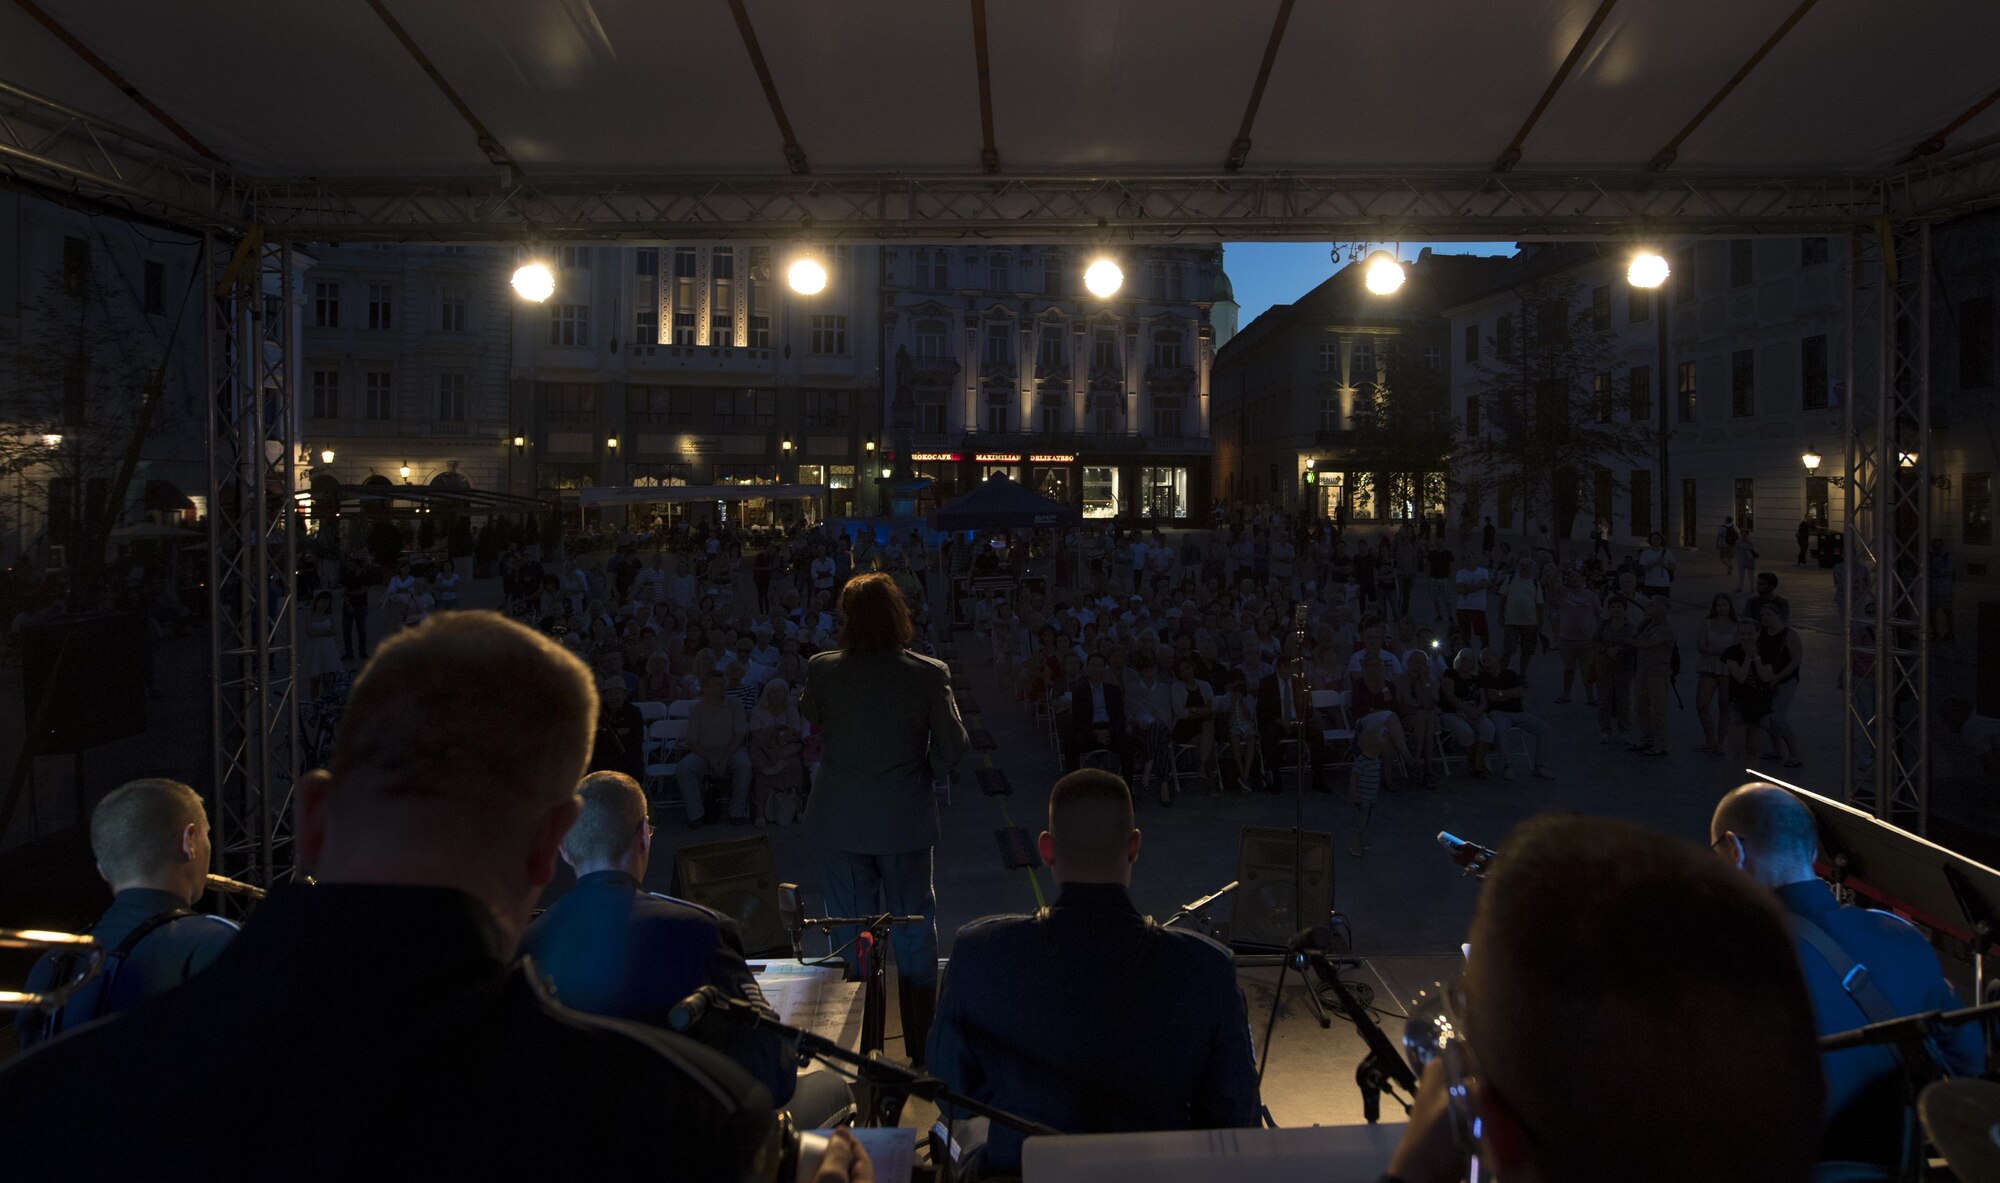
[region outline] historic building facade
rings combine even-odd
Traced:
[[[1380,296],[1365,289],[1360,264],[1347,266],[1295,302],[1264,311],[1219,352],[1215,369],[1216,497],[1267,503],[1361,523],[1394,522],[1442,512],[1443,465],[1422,473],[1393,473],[1369,445],[1363,422],[1374,414],[1374,400],[1398,397],[1392,379],[1403,379],[1408,397],[1435,400],[1443,415],[1451,363],[1446,307],[1493,277],[1506,261],[1487,257],[1436,254],[1427,249],[1406,268],[1406,281],[1397,292]]]
[[[1139,248],[1115,253],[1124,274],[1123,286],[1106,300],[1084,289],[1084,271],[1101,252],[1059,246],[895,247],[884,253],[881,294],[883,355],[887,360],[885,438],[908,453],[915,472],[933,479],[931,494],[941,502],[998,472],[1079,509],[1087,519],[1132,517],[1166,524],[1206,518],[1210,492],[1210,373],[1215,349],[1210,311],[1217,292],[1229,294],[1214,247]]]

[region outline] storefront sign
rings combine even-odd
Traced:
[[[975,462],[983,464],[1019,464],[1023,458],[1020,454],[988,453],[976,453]]]
[[[1028,458],[1029,462],[1035,464],[1067,464],[1075,462],[1076,458],[1075,454],[1031,454]]]
[[[911,452],[909,459],[914,462],[957,462],[963,459],[962,454],[953,452]]]

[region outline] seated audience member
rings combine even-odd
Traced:
[[[217,1178],[259,1163],[301,1177],[552,1179],[625,1166],[638,1130],[649,1153],[672,1161],[677,1179],[742,1180],[774,1135],[769,1094],[726,1056],[671,1032],[571,1011],[550,998],[515,959],[516,946],[580,807],[574,790],[589,754],[598,701],[587,670],[554,642],[486,611],[442,615],[384,641],[355,684],[339,732],[332,769],[309,772],[298,783],[296,851],[320,883],[274,893],[210,970],[113,1021],[74,1032],[0,1070],[0,1112],[9,1128],[36,1136],[7,1138],[11,1178]],[[230,1097],[227,1130],[193,1118],[187,1103],[160,1103],[166,1065],[174,1098]]]
[[[1718,805],[1710,826],[1713,847],[1719,855],[1771,891],[1788,916],[1820,1035],[1834,1034],[1900,1015],[1959,1008],[1963,1003],[1943,976],[1937,956],[1926,940],[1905,921],[1886,912],[1840,906],[1812,868],[1818,851],[1817,830],[1809,809],[1789,792],[1769,783],[1751,782],[1731,791]],[[1893,1165],[1900,1161],[1905,1080],[1893,1047],[1880,1045],[1829,1053],[1821,1059],[1827,1086],[1821,1159]],[[1936,1043],[1953,1075],[1975,1075],[1984,1069],[1984,1043],[1979,1023],[1945,1028]],[[1866,966],[1865,982],[1851,994],[1842,984],[1855,966]]]
[[[747,747],[748,722],[746,709],[724,696],[724,675],[705,668],[700,675],[700,698],[690,708],[685,742],[687,751],[678,764],[676,775],[690,827],[698,828],[706,822],[703,792],[704,778],[727,776],[731,791],[726,815],[732,824],[747,824],[750,820],[751,762]]]
[[[172,780],[142,778],[107,793],[91,815],[89,837],[97,869],[114,891],[113,903],[88,932],[107,951],[104,966],[52,1015],[23,1010],[16,1018],[16,1030],[23,1050],[96,1018],[123,1012],[188,980],[212,963],[238,932],[235,923],[189,910],[204,895],[211,853],[209,826],[202,801],[190,787]],[[74,957],[54,950],[36,964],[22,989],[41,994],[65,985],[82,967]]]
[[[560,1002],[579,1011],[666,1027],[672,1007],[705,984],[771,1012],[748,964],[736,922],[708,908],[643,890],[653,835],[645,794],[634,779],[614,771],[588,775],[578,788],[583,808],[561,844],[561,856],[577,873],[577,883],[528,928],[520,949]],[[819,1128],[851,1103],[844,1082],[826,1073],[806,1075],[823,1087],[811,1088],[803,1106],[794,1097],[797,1058],[780,1039],[710,1013],[688,1033],[726,1055],[757,1077],[780,1106],[790,1103],[803,1128]]]
[[[628,701],[626,685],[622,677],[614,676],[602,680],[600,687],[600,708],[589,767],[593,771],[621,772],[636,778],[643,774],[646,721],[637,706]]]
[[[1520,731],[1527,739],[1535,776],[1544,779],[1555,779],[1548,766],[1551,729],[1547,722],[1524,710],[1525,684],[1520,672],[1504,665],[1499,654],[1490,647],[1479,655],[1479,683],[1488,714],[1497,735],[1508,730]],[[1513,780],[1515,773],[1501,749],[1504,779]]]
[[[1449,1183],[1463,1178],[1465,1140],[1495,1178],[1540,1183],[1804,1183],[1811,1171],[1823,1089],[1808,998],[1783,918],[1771,901],[1692,846],[1619,821],[1545,814],[1521,825],[1502,848],[1482,886],[1463,982],[1447,995],[1460,1040],[1426,1067],[1410,1121],[1385,1178],[1400,1183]],[[1462,1086],[1470,1112],[1454,1113],[1449,1093]]]
[[[1127,783],[1109,772],[1087,768],[1059,779],[1050,798],[1049,829],[1039,836],[1040,853],[1062,891],[1055,903],[1036,916],[992,917],[960,929],[946,975],[930,1043],[930,1070],[958,1092],[1070,1133],[1257,1126],[1259,1097],[1246,1014],[1227,950],[1197,933],[1157,927],[1134,906],[1128,888],[1140,845]],[[983,1170],[1002,1174],[1019,1172],[1021,1136],[995,1123],[984,1151]],[[1133,988],[1134,967],[1143,963],[1150,988]]]
[[[1108,751],[1118,759],[1123,770],[1130,773],[1131,763],[1122,685],[1108,677],[1109,666],[1103,654],[1092,653],[1086,665],[1084,679],[1072,686],[1068,741],[1069,745],[1068,766],[1074,771],[1084,757],[1095,751]]]

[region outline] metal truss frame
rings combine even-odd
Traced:
[[[1851,622],[1844,641],[1847,694],[1844,713],[1845,799],[1885,821],[1923,835],[1929,813],[1928,709],[1929,641],[1928,579],[1931,491],[1929,433],[1930,224],[1883,222],[1873,234],[1855,236],[1849,291],[1845,558],[1842,593]]]
[[[198,231],[243,233],[255,219],[271,237],[301,241],[512,241],[541,236],[577,239],[802,238],[853,243],[974,239],[1115,244],[1227,239],[1538,238],[1839,233],[1883,217],[1942,219],[2000,203],[2000,142],[1919,161],[1886,173],[1828,171],[1775,177],[1744,172],[1657,173],[1644,169],[1483,171],[1376,168],[1334,173],[1247,171],[1188,174],[788,174],[663,176],[525,175],[512,167],[476,177],[340,179],[254,177],[17,87],[0,83],[0,178]]]
[[[299,715],[294,574],[297,568],[297,530],[292,519],[297,450],[292,379],[297,356],[290,311],[291,248],[251,234],[233,243],[209,235],[205,241],[209,283],[207,295],[210,591],[212,800],[214,865],[217,873],[264,886],[276,881],[291,863],[291,796],[299,771]]]

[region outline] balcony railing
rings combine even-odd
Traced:
[[[1145,379],[1149,388],[1153,390],[1186,390],[1192,388],[1195,377],[1193,367],[1182,365],[1174,366],[1152,365],[1145,370]]]
[[[909,381],[916,385],[947,385],[954,381],[960,368],[956,359],[949,357],[912,356],[908,358],[905,372]]]

